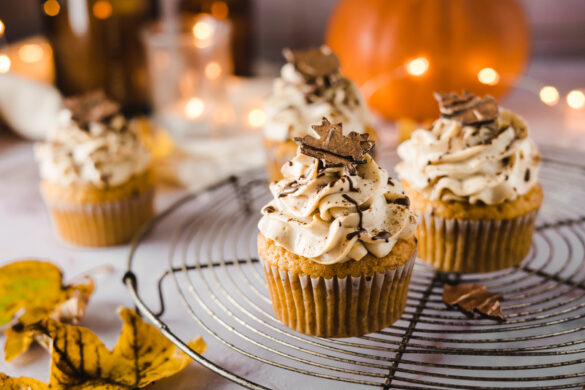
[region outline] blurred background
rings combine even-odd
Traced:
[[[456,0],[392,2],[380,0],[280,0],[8,0],[0,2],[0,73],[12,77],[0,79],[0,115],[8,127],[29,138],[41,139],[51,121],[50,114],[59,106],[39,84],[55,86],[59,94],[66,96],[102,89],[131,115],[146,114],[175,138],[225,136],[260,129],[266,121],[263,104],[284,61],[281,53],[284,47],[305,48],[326,43],[338,54],[343,72],[358,84],[385,133],[404,138],[415,127],[432,120],[438,113],[432,92],[468,89],[478,94],[491,94],[533,121],[536,141],[549,143],[546,128],[562,127],[567,135],[557,144],[576,146],[585,144],[582,134],[585,106],[585,3],[581,0]],[[27,115],[26,103],[35,98],[35,115]]]

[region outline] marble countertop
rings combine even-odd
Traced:
[[[0,196],[0,265],[19,259],[32,258],[46,259],[56,263],[64,270],[66,280],[94,269],[97,287],[81,325],[91,328],[110,348],[115,344],[121,325],[115,310],[118,305],[133,307],[133,303],[121,280],[125,270],[129,246],[121,246],[103,249],[84,249],[72,247],[58,241],[54,235],[38,189],[39,179],[32,152],[32,144],[13,135],[0,133],[0,177],[2,181]],[[523,115],[529,123],[532,135],[539,144],[569,147],[585,151],[585,109],[575,110],[568,108],[564,102],[553,108],[543,105],[533,93],[520,89],[514,91],[504,100],[503,105]],[[244,357],[211,340],[206,356],[238,374],[263,383],[272,388],[295,389],[304,386],[337,389],[344,387],[329,381],[285,372]],[[533,78],[558,87],[564,93],[578,86],[585,87],[585,62],[541,62],[533,63],[527,73]],[[188,369],[172,378],[158,382],[151,389],[230,389],[238,386],[193,363]],[[29,356],[30,363],[25,365],[8,364],[0,358],[0,371],[12,376],[30,376],[47,381],[49,372],[49,361],[46,354],[37,347]],[[156,208],[159,212],[185,194],[184,190],[163,189],[157,194]],[[179,302],[170,302],[168,312],[172,323],[181,324],[181,307]],[[198,329],[190,329],[192,334],[200,333],[207,339],[205,331]],[[112,265],[112,270],[108,272],[100,271],[104,265]],[[0,343],[5,342],[0,335]]]

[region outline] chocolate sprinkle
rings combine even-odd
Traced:
[[[276,211],[276,209],[272,206],[266,206],[263,210],[264,212],[270,214],[268,213],[272,213]]]
[[[387,203],[390,203],[404,206],[409,207],[410,205],[410,200],[408,197],[404,197],[402,198],[396,198],[391,200],[387,200]]]
[[[390,233],[386,231],[381,231],[383,232],[380,232],[374,236],[373,235],[372,240],[388,240],[390,237]]]
[[[506,321],[502,311],[500,303],[503,297],[499,294],[489,292],[484,286],[477,284],[469,284],[453,285],[445,284],[442,298],[445,304],[450,307],[456,307],[469,317],[473,317],[475,312],[487,318],[502,321]]]
[[[296,181],[293,181],[284,187],[282,191],[278,194],[278,198],[280,198],[286,196],[295,192],[298,191],[299,188],[301,184]]]
[[[494,98],[490,96],[482,98],[477,97],[468,91],[464,91],[462,95],[454,93],[435,93],[435,97],[439,103],[441,117],[459,121],[463,126],[472,125],[476,126],[496,121],[498,114],[498,105]]]

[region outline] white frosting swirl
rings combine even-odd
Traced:
[[[59,121],[59,126],[46,142],[35,144],[35,152],[36,158],[40,165],[40,174],[43,179],[65,186],[74,185],[84,186],[89,185],[101,188],[123,184],[132,177],[146,171],[150,164],[150,154],[138,138],[137,130],[121,115],[117,115],[106,123],[98,122],[90,122],[88,130],[81,129],[71,118],[71,113],[67,110],[61,110]]]
[[[427,198],[433,200],[439,199],[445,201],[451,200],[468,202],[473,205],[480,201],[488,205],[494,205],[510,200],[514,200],[520,195],[525,194],[537,183],[540,157],[536,145],[527,135],[526,125],[523,119],[509,111],[500,109],[496,122],[479,126],[463,126],[456,120],[442,118],[437,120],[430,130],[420,129],[413,132],[411,138],[398,146],[398,154],[402,160],[396,167],[399,176]]]
[[[388,178],[387,172],[378,166],[370,156],[366,154],[367,162],[357,166],[357,175],[348,176],[344,168],[327,168],[319,170],[321,163],[316,159],[299,153],[294,159],[282,167],[283,179],[270,185],[274,199],[262,209],[263,216],[258,225],[262,234],[290,252],[303,256],[322,264],[332,264],[352,260],[360,260],[369,252],[378,258],[388,255],[398,240],[413,237],[417,222],[415,216],[408,206],[409,202],[400,184]]]
[[[287,63],[281,68],[281,77],[274,81],[272,95],[265,104],[265,109],[267,116],[267,121],[264,127],[264,134],[267,139],[278,141],[284,141],[309,134],[310,125],[318,122],[324,117],[328,118],[332,123],[342,123],[347,134],[349,131],[364,132],[370,121],[364,98],[354,83],[348,79],[342,78],[331,87],[324,89],[321,96],[313,96],[307,100],[306,90],[307,86],[304,79],[300,73],[296,71],[293,64]]]

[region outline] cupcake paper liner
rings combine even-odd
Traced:
[[[141,225],[151,218],[153,214],[153,206],[154,190],[150,189],[134,197],[121,199],[117,201],[97,203],[68,203],[45,199],[48,208],[54,225],[61,238],[69,243],[82,246],[94,247],[115,245],[128,242]]]
[[[419,258],[424,262],[439,270],[447,272],[472,273],[491,272],[507,268],[518,264],[525,258],[530,249],[534,227],[538,210],[516,218],[497,220],[481,220],[447,219],[427,214],[420,215],[420,223],[417,229]]]
[[[325,278],[321,277],[311,277],[283,270],[262,260],[275,314],[282,323],[292,329],[305,334],[323,337],[353,337],[377,331],[394,323],[403,313],[406,303],[408,287],[416,256],[416,252],[403,266],[370,275]]]

